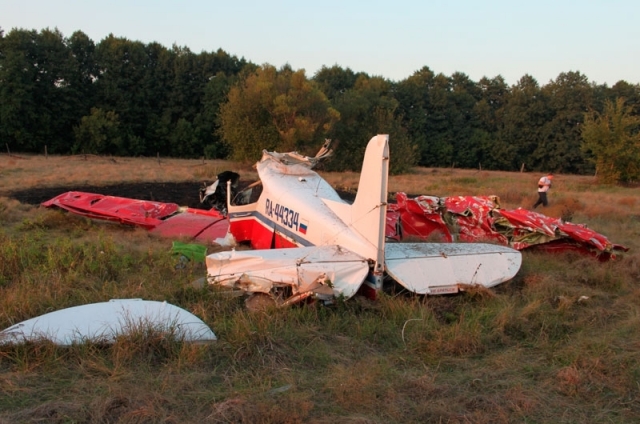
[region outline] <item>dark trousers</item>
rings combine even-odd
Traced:
[[[547,194],[547,192],[538,192],[539,197],[537,201],[533,206],[534,209],[541,204],[545,207],[548,205]]]

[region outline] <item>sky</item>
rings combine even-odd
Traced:
[[[180,0],[0,0],[0,26],[6,34],[15,28],[31,30],[58,29],[66,38],[78,30],[85,33],[97,44],[109,34],[145,43],[157,42],[169,48],[174,45],[189,48],[193,53],[223,51],[259,65],[268,63],[278,68],[288,63],[294,70],[303,69],[310,78],[323,66],[337,66],[400,82],[427,65],[433,72],[449,76],[455,72],[464,73],[474,81],[501,75],[510,86],[526,74],[531,75],[543,86],[564,72],[579,71],[590,81],[611,86],[621,80],[634,84],[640,83],[640,1],[636,0],[541,0],[535,1],[505,0],[328,0],[311,2],[302,0]]]

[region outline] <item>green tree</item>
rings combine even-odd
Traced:
[[[200,147],[192,124],[187,120],[181,117],[176,124],[172,132],[169,137],[171,148],[170,154],[174,157],[192,157],[196,154],[196,150]]]
[[[512,87],[506,97],[506,101],[502,108],[501,123],[498,127],[496,135],[500,144],[504,146],[499,153],[503,160],[495,159],[496,163],[501,163],[500,169],[511,170],[519,169],[524,163],[526,169],[533,168],[533,162],[531,156],[542,139],[541,130],[549,118],[548,108],[545,102],[545,98],[537,81],[531,75],[525,75]]]
[[[122,154],[123,149],[119,126],[119,117],[114,111],[106,111],[92,107],[91,114],[82,118],[80,124],[74,128],[75,138],[75,143],[72,150],[75,153],[110,154]]]
[[[220,138],[218,130],[219,126],[218,118],[220,106],[225,100],[231,85],[237,81],[236,75],[245,67],[255,70],[255,66],[247,63],[244,59],[240,60],[220,49],[214,53],[201,52],[197,57],[196,66],[197,93],[193,96],[197,101],[193,118],[189,117],[192,123],[196,140],[195,153],[202,154],[210,158],[222,158],[227,156],[228,150]]]
[[[169,99],[174,79],[173,72],[175,53],[158,43],[154,42],[145,46],[144,66],[145,70],[141,83],[141,98],[144,99],[145,119],[144,135],[145,143],[144,154],[149,155],[163,154],[168,155],[171,150],[169,136],[172,130],[172,124],[169,109]]]
[[[354,87],[359,76],[365,75],[361,73],[355,74],[350,68],[344,69],[336,65],[329,67],[324,66],[314,75],[313,80],[317,83],[319,87],[329,100],[333,102],[337,98]]]
[[[407,128],[409,136],[413,141],[417,147],[416,158],[416,164],[423,166],[430,166],[435,165],[436,161],[432,154],[432,150],[437,150],[433,139],[432,124],[431,120],[433,116],[431,113],[432,107],[431,103],[430,92],[433,88],[435,75],[430,68],[425,66],[406,79],[398,83],[395,89],[395,97],[398,101],[398,115],[402,117],[404,127]]]
[[[326,97],[317,87],[314,82],[307,79],[303,70],[294,72],[288,65],[278,70],[273,66],[266,64],[242,79],[230,89],[227,102],[220,107],[220,133],[231,149],[233,160],[252,161],[258,159],[263,149],[282,151],[299,151],[304,154],[313,154],[310,148],[317,149],[322,143],[325,136],[339,118],[339,113],[332,108]]]
[[[585,113],[584,123],[581,132],[583,140],[582,149],[595,164],[598,179],[605,183],[624,183],[636,181],[640,178],[640,117],[632,114],[632,107],[625,104],[625,99],[620,97],[613,101],[606,100],[603,113],[593,112]]]
[[[476,132],[481,124],[475,111],[475,106],[482,96],[482,91],[466,74],[456,72],[450,78],[441,73],[436,75],[426,66],[407,79],[397,84],[395,95],[399,102],[398,116],[401,116],[411,138],[418,147],[417,156],[417,163],[422,166],[450,166],[454,164],[465,167],[477,167],[480,146]]]
[[[95,83],[97,94],[96,106],[101,109],[115,112],[119,117],[120,123],[119,127],[121,132],[119,136],[123,141],[119,154],[126,155],[153,154],[157,152],[147,152],[144,138],[151,112],[150,106],[154,101],[148,97],[149,94],[158,95],[147,91],[146,76],[149,70],[147,66],[147,52],[144,44],[109,35],[98,44],[96,50],[96,57],[98,69],[98,77]]]
[[[480,150],[477,138],[479,127],[479,120],[474,113],[475,106],[481,97],[481,90],[465,73],[456,72],[450,77],[451,83],[450,103],[449,110],[450,130],[452,138],[453,149],[453,161],[458,167],[471,168],[478,166],[480,159]]]
[[[501,75],[492,78],[482,77],[478,83],[481,93],[481,98],[476,104],[473,112],[477,119],[479,130],[474,133],[474,138],[479,144],[478,161],[485,169],[511,169],[515,154],[515,148],[510,140],[500,136],[500,131],[504,124],[504,115],[509,96],[509,88]]]
[[[220,108],[226,99],[230,89],[235,83],[237,79],[235,76],[227,76],[222,70],[210,78],[205,87],[202,108],[195,121],[197,134],[204,144],[204,155],[208,158],[225,158],[229,153],[229,148],[220,138]]]
[[[75,31],[67,41],[70,57],[68,64],[68,83],[67,87],[69,102],[69,107],[73,113],[71,114],[70,119],[72,126],[77,125],[82,116],[89,114],[91,109],[94,105],[95,99],[95,92],[93,83],[97,76],[97,67],[95,59],[95,44],[86,34],[80,31]],[[65,150],[70,149],[70,141],[66,140]]]
[[[14,30],[0,39],[0,136],[17,150],[31,152],[42,151],[46,145],[51,152],[63,152],[68,149],[73,126],[88,109],[84,110],[82,98],[83,94],[81,82],[77,76],[79,67],[74,55],[78,51],[72,51],[61,33],[57,30],[45,29],[39,32],[22,30]]]
[[[620,80],[610,88],[610,99],[614,101],[617,99],[615,98],[623,97],[625,100],[625,105],[632,108],[632,114],[636,115],[640,115],[640,84],[630,84],[625,81]]]
[[[37,31],[13,30],[0,39],[0,134],[5,143],[9,144],[14,150],[23,151],[37,151],[41,140],[37,140],[35,132],[39,122],[36,97],[38,72],[36,67],[37,61],[37,40],[38,36]]]
[[[540,140],[532,155],[533,169],[543,171],[552,171],[570,173],[586,173],[589,169],[589,165],[584,156],[581,149],[581,126],[583,122],[585,111],[592,110],[594,105],[594,90],[585,76],[578,72],[560,73],[557,79],[542,88],[542,93],[548,100],[549,116],[542,128]]]
[[[402,117],[398,115],[398,102],[393,95],[394,85],[383,78],[360,75],[352,89],[347,89],[333,100],[333,105],[340,113],[341,118],[329,135],[335,142],[336,155],[327,163],[327,169],[335,171],[342,171],[347,170],[360,171],[367,143],[371,137],[377,134],[390,134],[390,172],[395,174],[407,171],[415,162],[416,154],[405,129],[402,124]]]

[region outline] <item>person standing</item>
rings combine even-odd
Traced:
[[[548,205],[547,193],[551,186],[553,177],[552,172],[541,177],[538,182],[538,198],[537,202],[533,205],[533,209],[534,209],[541,204],[545,207]]]

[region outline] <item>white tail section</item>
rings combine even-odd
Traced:
[[[376,271],[382,272],[384,267],[385,229],[387,202],[387,197],[389,158],[388,135],[377,135],[370,140],[366,149],[357,193],[353,204],[349,205],[332,202],[326,202],[329,207],[345,222],[366,239],[370,244],[369,252],[355,252],[376,261]]]

